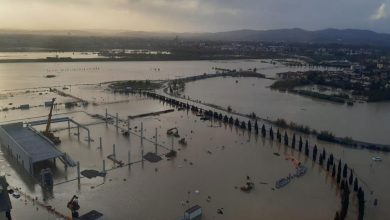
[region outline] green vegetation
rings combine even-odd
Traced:
[[[283,91],[290,90],[296,87],[301,86],[309,85],[310,83],[310,81],[301,79],[297,80],[279,80],[273,83],[270,87],[271,89],[275,89]]]
[[[334,134],[328,131],[322,131],[317,135],[317,139],[326,141],[333,142],[335,141],[335,137]]]
[[[143,80],[138,81],[130,80],[131,81],[126,81],[114,82],[109,85],[109,89],[110,88],[116,92],[129,92],[143,90],[153,90],[161,88],[162,84],[162,82],[153,82],[149,80]]]
[[[349,96],[345,94],[335,94],[331,95],[323,94],[318,92],[303,90],[298,90],[292,89],[291,92],[299,94],[305,96],[316,98],[333,102],[341,103],[345,103],[349,98]]]
[[[274,120],[273,123],[280,127],[284,128],[288,128],[307,134],[315,134],[318,132],[315,130],[310,128],[310,127],[302,125],[297,124],[293,122],[291,122],[288,124],[286,120],[278,118],[275,122]]]

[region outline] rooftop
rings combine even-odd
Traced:
[[[49,141],[44,137],[35,131],[28,127],[23,127],[23,123],[15,123],[13,124],[9,124],[0,126],[7,132],[10,137],[16,141],[20,146],[31,158],[33,163],[62,156],[64,154],[56,148],[54,144]]]

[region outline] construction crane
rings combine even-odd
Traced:
[[[48,119],[46,127],[45,133],[49,133],[50,131],[51,122],[53,107],[54,109],[54,103],[56,99],[57,98],[53,98],[51,103],[49,115],[48,114]]]
[[[52,112],[54,107],[54,103],[56,99],[57,98],[53,98],[51,103],[50,110],[48,117],[47,123],[45,131],[42,132],[43,134],[55,144],[57,145],[57,144],[61,143],[61,139],[60,141],[59,137],[54,136],[54,135],[50,130],[51,124]]]

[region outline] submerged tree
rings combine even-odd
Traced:
[[[252,129],[252,125],[250,120],[248,120],[248,130],[251,131]]]
[[[326,157],[326,152],[324,147],[323,149],[322,156],[324,160]]]
[[[334,159],[333,154],[330,154],[329,159],[330,159],[330,163],[333,164],[334,163]]]
[[[277,138],[280,143],[281,143],[281,135],[278,127],[277,132]]]
[[[224,123],[228,123],[229,119],[226,115],[225,115],[223,119]]]
[[[352,185],[353,183],[354,174],[353,176],[353,171],[351,168],[350,172],[349,181],[349,185]]]
[[[337,173],[337,182],[339,185],[341,178],[341,160],[339,160],[338,168]]]
[[[246,124],[243,120],[241,123],[241,129],[246,129]]]
[[[237,117],[234,124],[236,124],[234,125],[238,127],[239,125],[240,127],[240,121],[238,119]]]
[[[234,120],[232,116],[230,116],[229,120],[229,124],[234,124]]]
[[[364,214],[365,203],[364,192],[360,187],[358,190],[357,196],[358,198],[358,220],[363,220]]]
[[[336,170],[334,165],[333,164],[332,175],[333,179],[334,178],[336,173]]]
[[[302,150],[303,144],[302,138],[300,135],[299,146],[299,152],[303,151]]]
[[[322,166],[323,166],[323,160],[324,160],[322,156],[322,152],[319,157],[319,165]]]
[[[257,134],[259,134],[259,129],[258,124],[256,119],[254,126],[255,132]]]
[[[313,149],[313,161],[316,161],[317,155],[317,150],[318,152],[317,145],[315,145]]]
[[[345,162],[343,169],[343,178],[346,178],[348,173],[348,167],[346,163]]]
[[[285,130],[284,139],[284,144],[288,146],[288,136],[286,131]]]
[[[329,171],[330,167],[330,161],[328,157],[327,161],[326,170]]]
[[[296,143],[296,136],[294,132],[292,140],[292,145],[291,145],[294,150]]]
[[[354,186],[353,190],[356,192],[357,192],[359,187],[358,184],[358,180],[356,176],[354,182]]]
[[[274,138],[274,135],[272,127],[270,129],[270,137],[273,141]]]
[[[309,156],[309,147],[308,140],[306,140],[305,145],[305,155],[308,156]]]
[[[264,123],[262,126],[261,133],[262,131],[262,136],[265,137],[266,137],[266,131]]]
[[[341,219],[345,219],[345,217],[346,217],[349,205],[349,197],[350,191],[348,185],[348,184],[343,181],[341,185],[341,206],[340,217]]]

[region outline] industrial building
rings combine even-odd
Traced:
[[[64,157],[64,153],[57,149],[54,144],[39,132],[29,126],[24,126],[22,122],[18,122],[20,123],[15,123],[3,125],[0,126],[0,143],[2,146],[3,151],[5,151],[14,158],[16,159],[19,164],[21,164],[28,173],[32,175],[34,174],[34,164],[39,163],[37,162],[45,161],[61,157]]]

